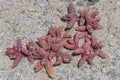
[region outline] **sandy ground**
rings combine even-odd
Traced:
[[[63,64],[59,66],[53,68],[55,73],[55,78],[53,79],[52,80],[119,80],[120,76],[120,0],[98,0],[100,1],[94,4],[93,2],[91,3],[86,0],[0,0],[0,80],[51,80],[47,75],[44,69],[37,73],[36,72],[35,74],[33,69],[34,65],[29,65],[28,61],[25,59],[22,60],[17,68],[11,70],[11,66],[13,62],[12,60],[9,60],[9,57],[4,55],[5,53],[6,47],[11,46],[15,43],[18,37],[20,37],[23,41],[24,46],[25,44],[31,36],[35,41],[37,37],[45,35],[48,29],[51,25],[62,26],[62,25],[66,26],[66,23],[60,20],[61,16],[67,13],[67,8],[69,3],[72,2],[75,4],[76,10],[78,12],[83,9],[88,5],[92,6],[92,10],[99,10],[100,12],[100,16],[102,17],[101,24],[104,25],[104,29],[94,32],[98,39],[105,41],[104,42],[105,48],[104,46],[103,51],[108,55],[108,59],[102,59],[98,57],[95,58],[94,63],[93,65],[84,64],[82,68],[77,69],[77,63],[80,58],[80,56],[73,57],[73,59],[72,63],[68,64]]]

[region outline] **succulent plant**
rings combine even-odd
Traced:
[[[68,14],[62,17],[62,20],[67,21],[67,27],[61,26],[62,27],[51,26],[48,31],[48,34],[42,37],[38,37],[37,40],[37,42],[34,42],[31,38],[29,41],[26,45],[26,49],[22,47],[22,42],[20,38],[18,39],[16,44],[12,47],[8,47],[6,51],[8,56],[13,59],[14,59],[14,62],[12,68],[14,68],[18,65],[20,61],[23,57],[27,58],[30,63],[33,64],[36,59],[38,61],[35,67],[35,72],[37,72],[41,70],[43,68],[45,68],[46,72],[48,73],[49,77],[53,78],[55,75],[53,71],[53,66],[57,66],[63,63],[69,63],[73,60],[71,55],[70,52],[62,52],[63,48],[65,48],[68,50],[72,50],[75,52],[72,54],[76,55],[80,55],[81,57],[81,58],[78,63],[78,67],[82,66],[85,62],[92,64],[95,57],[98,56],[104,59],[107,57],[103,51],[101,50],[103,46],[103,45],[102,41],[98,41],[94,35],[94,31],[98,30],[103,28],[103,26],[98,22],[102,19],[98,16],[99,12],[98,11],[94,11],[90,13],[90,7],[86,7],[84,10],[80,11],[79,16],[77,14],[74,7],[73,3],[70,3],[68,9]],[[72,38],[71,34],[71,27],[72,29],[77,21],[79,27],[75,28],[76,33],[75,33]],[[84,42],[81,47],[79,44],[79,41],[84,38]],[[52,60],[55,56],[56,60],[52,65]],[[64,30],[67,29],[69,30]]]

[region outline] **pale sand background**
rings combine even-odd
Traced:
[[[61,65],[53,68],[56,76],[53,80],[119,80],[120,76],[120,0],[100,0],[99,2],[95,3],[91,3],[86,0],[47,0],[49,1],[43,0],[0,0],[0,80],[51,80],[46,73],[44,69],[37,73],[36,72],[35,74],[33,69],[34,65],[29,65],[28,61],[26,59],[22,59],[22,60],[19,65],[16,69],[11,69],[11,66],[13,62],[13,61],[8,59],[10,58],[4,55],[6,48],[6,47],[11,46],[15,43],[18,37],[22,38],[24,45],[31,36],[35,41],[38,36],[41,36],[45,34],[50,26],[51,25],[58,25],[56,26],[66,25],[66,23],[65,23],[60,20],[61,16],[67,13],[67,7],[70,2],[73,2],[75,5],[77,13],[78,12],[83,9],[88,5],[92,6],[92,10],[99,10],[100,12],[100,16],[102,17],[101,24],[103,24],[105,29],[94,32],[96,33],[97,38],[104,41],[105,46],[102,50],[107,54],[109,58],[105,59],[102,59],[98,57],[95,58],[94,63],[93,65],[84,64],[82,68],[77,69],[77,63],[80,58],[80,56],[76,56],[72,62],[73,63],[67,64],[69,65],[63,64]]]

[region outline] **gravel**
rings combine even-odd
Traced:
[[[46,73],[44,69],[37,73],[35,73],[33,69],[35,65],[29,65],[28,61],[25,59],[22,60],[17,68],[11,70],[11,66],[13,62],[11,59],[10,61],[8,56],[4,55],[5,53],[6,47],[11,46],[15,43],[18,37],[20,37],[23,41],[23,45],[27,42],[29,38],[33,38],[36,41],[37,37],[45,35],[48,29],[51,25],[62,26],[62,25],[66,26],[66,23],[60,20],[61,16],[67,13],[67,8],[69,3],[72,2],[75,4],[76,10],[78,12],[83,9],[88,5],[92,7],[92,10],[99,10],[100,12],[100,16],[102,17],[101,24],[104,25],[104,29],[95,32],[96,37],[99,39],[104,41],[105,48],[104,46],[103,51],[108,55],[108,59],[102,59],[98,57],[95,58],[94,63],[93,65],[84,64],[81,68],[77,68],[77,63],[81,56],[77,56],[73,57],[73,59],[72,63],[68,64],[63,64],[59,66],[53,68],[56,76],[53,80],[119,80],[120,74],[120,0],[92,0],[92,2],[91,2],[87,0],[0,0],[0,80],[51,80]]]

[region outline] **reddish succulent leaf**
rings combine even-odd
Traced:
[[[87,37],[86,36],[86,32],[81,33],[77,32],[76,32],[74,36],[74,40],[75,44],[79,45],[78,44],[80,39]]]
[[[16,50],[12,48],[7,48],[6,53],[7,51],[8,55],[15,55],[16,54]]]
[[[90,46],[88,46],[85,50],[86,53],[89,52],[93,51],[93,48]]]
[[[37,39],[40,45],[44,48],[47,46],[48,46],[48,44],[46,38],[44,38],[38,37]]]
[[[47,41],[48,45],[51,45],[53,41],[53,39],[49,34],[47,37]]]
[[[41,65],[41,61],[37,62],[37,65],[35,67],[35,72],[36,72],[40,71],[43,67],[43,65]]]
[[[75,9],[73,3],[70,3],[68,9],[68,13],[75,13]]]
[[[73,27],[74,25],[79,19],[76,13],[75,12],[74,6],[73,3],[70,3],[68,9],[68,14],[62,17],[63,20],[68,21],[67,28],[69,29]]]
[[[45,56],[41,61],[41,65],[44,66],[47,58]]]
[[[87,25],[87,30],[89,34],[92,34],[93,32],[94,31],[90,25]]]
[[[99,50],[98,56],[104,59],[107,57],[105,53],[103,51]]]
[[[84,32],[86,30],[86,26],[78,26],[76,29],[76,31]]]
[[[69,39],[66,41],[70,44],[75,44],[74,40],[70,38],[71,39]]]
[[[56,59],[55,63],[52,65],[56,66],[61,64],[62,62],[62,55],[59,51],[56,55],[57,58]]]
[[[63,30],[63,25],[61,28],[60,26],[57,30],[56,28],[56,36],[59,38],[61,38]]]
[[[21,53],[18,53],[16,56],[15,60],[12,66],[12,68],[13,68],[17,67],[20,61],[23,56]]]
[[[82,48],[86,49],[85,50],[92,44],[90,43],[92,42],[89,41],[85,42],[82,46]]]
[[[87,21],[90,21],[91,18],[90,17],[89,10],[90,12],[90,7],[86,7],[84,10],[84,16],[86,20],[86,23],[90,23]]]
[[[70,20],[67,25],[68,30],[69,29],[73,27],[77,20],[76,19],[74,20]]]
[[[25,55],[25,56],[29,56],[30,54],[31,53],[23,48],[21,49],[21,53]]]
[[[48,56],[48,57],[50,60],[54,57],[56,56],[55,52],[53,52],[51,51]]]
[[[98,52],[97,50],[96,52],[94,52],[88,55],[87,62],[90,64],[94,63],[93,62],[94,57],[97,56]]]
[[[76,32],[74,36],[75,45],[76,44],[78,44],[79,40],[86,37],[86,32],[81,33],[77,32]]]
[[[92,35],[91,38],[91,43],[92,47],[97,44],[97,38],[96,40],[95,36]]]
[[[46,60],[45,65],[45,67],[46,71],[51,78],[53,78],[55,76],[52,68],[51,62],[48,60]]]
[[[31,54],[29,57],[28,55],[28,59],[31,65],[32,64],[34,63],[34,58]]]
[[[72,50],[76,49],[78,46],[74,44],[69,44],[67,41],[64,45],[65,48]]]
[[[86,61],[88,57],[86,54],[83,54],[81,57],[81,58],[78,64],[78,67],[82,66]]]
[[[62,16],[62,19],[66,21],[69,21],[70,20],[70,16],[69,18],[66,14],[65,16]]]
[[[74,40],[75,44],[77,44],[78,46],[79,40],[79,34],[81,33],[77,32],[76,32],[74,36]]]
[[[66,43],[66,39],[61,39],[58,43],[60,48],[62,48],[65,43]]]
[[[69,30],[68,31],[64,31],[66,32],[64,33],[62,38],[65,38],[63,39],[67,38],[71,38],[72,37]]]
[[[74,54],[78,54],[85,53],[84,49],[82,48],[77,48],[74,52]]]
[[[52,26],[52,27],[49,28],[48,34],[52,36],[52,37],[56,37],[56,28]]]
[[[38,48],[38,51],[37,49],[39,56],[43,57],[47,56],[47,52],[43,49],[42,48]]]
[[[59,44],[55,44],[51,46],[52,50],[52,51],[57,52],[61,49],[59,48],[61,48]]]
[[[63,61],[66,63],[68,63],[72,61],[73,60],[72,56],[68,53],[62,53]]]

